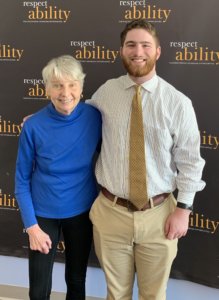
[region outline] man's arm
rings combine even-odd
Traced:
[[[176,179],[177,189],[178,189],[177,206],[174,212],[168,216],[165,226],[165,233],[167,238],[170,239],[179,238],[186,235],[189,223],[189,216],[191,212],[194,199],[196,192],[201,190],[205,187],[205,183],[201,179],[203,169],[205,162],[200,155],[200,135],[196,119],[195,113],[190,100],[188,100],[181,109],[177,119],[175,122],[174,126],[177,130],[174,136],[174,147],[172,153],[178,172]]]

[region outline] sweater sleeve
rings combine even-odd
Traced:
[[[32,175],[34,168],[34,162],[35,152],[34,147],[33,136],[30,129],[29,130],[28,124],[25,124],[20,135],[19,140],[18,150],[16,163],[15,180],[15,196],[19,206],[21,213],[22,218],[25,228],[27,228],[37,223],[32,199],[31,190],[31,181]]]

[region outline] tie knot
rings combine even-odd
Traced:
[[[135,87],[137,95],[138,94],[140,94],[141,89],[141,85],[136,85]]]

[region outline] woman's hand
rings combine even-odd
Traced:
[[[26,229],[26,233],[27,232],[29,236],[30,248],[31,250],[40,251],[41,253],[48,254],[52,246],[52,243],[50,238],[48,234],[47,234],[42,230],[41,229],[38,224],[36,224]]]

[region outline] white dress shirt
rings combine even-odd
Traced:
[[[160,77],[156,75],[151,79],[141,85],[143,117],[144,121],[145,145],[146,165],[148,196],[152,197],[158,194],[172,192],[177,188],[178,192],[177,201],[190,205],[192,205],[194,198],[196,192],[202,190],[206,184],[201,180],[202,171],[205,163],[200,154],[200,136],[194,111],[191,101],[184,95]],[[129,198],[129,139],[131,106],[136,84],[132,81],[127,74],[116,79],[109,80],[98,89],[87,103],[96,107],[102,113],[102,134],[103,136],[101,150],[96,166],[96,175],[99,184],[107,189],[118,197]]]

